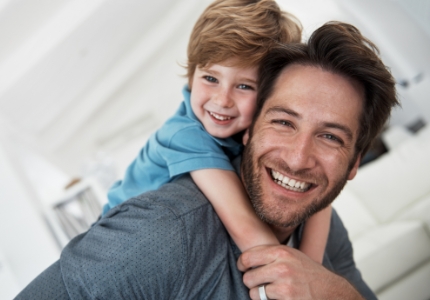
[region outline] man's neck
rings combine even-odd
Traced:
[[[297,226],[292,228],[290,227],[287,228],[283,227],[274,226],[270,226],[275,235],[281,244],[285,244],[286,243],[288,239],[295,230],[297,227]]]

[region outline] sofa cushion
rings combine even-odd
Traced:
[[[429,261],[412,272],[407,274],[400,280],[395,282],[395,284],[391,285],[377,294],[379,300],[415,300],[430,299],[430,286],[429,282],[430,274],[430,261]]]
[[[353,242],[354,254],[354,258],[359,269],[362,273],[363,277],[373,291],[377,292],[416,267],[430,259],[430,240],[425,230],[422,222],[416,221],[408,222],[396,222],[386,225],[382,225],[362,236]]]
[[[430,136],[427,132],[427,127],[423,133],[403,143],[393,150],[383,155],[376,160],[360,168],[355,179],[348,184],[348,188],[356,194],[361,200],[363,205],[381,222],[392,220],[403,210],[425,195],[430,192]]]
[[[375,219],[363,205],[358,197],[349,189],[347,184],[341,193],[336,199],[333,203],[333,207],[334,207],[341,218],[348,232],[350,238],[352,241],[368,230],[374,227],[378,224]]]
[[[408,130],[407,129],[407,128],[403,126],[398,125],[396,126],[392,126],[383,132],[382,139],[384,144],[388,150],[392,150],[396,148],[401,144],[406,141],[414,137],[413,133]]]
[[[427,194],[427,195],[419,199],[412,205],[408,207],[400,213],[400,215],[395,219],[399,221],[404,220],[402,221],[411,220],[419,220],[425,223],[428,229],[430,230],[430,194]]]

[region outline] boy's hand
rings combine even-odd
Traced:
[[[274,245],[269,246],[259,246],[245,251],[239,258],[237,265],[240,271],[245,272],[243,278],[243,282],[250,290],[250,295],[251,299],[260,299],[258,288],[261,285],[265,284],[265,290],[268,299],[363,299],[360,295],[347,280],[333,273],[311,259],[301,252],[297,250],[284,245]]]

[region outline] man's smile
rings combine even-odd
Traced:
[[[271,173],[272,179],[279,185],[285,188],[285,189],[303,193],[304,192],[308,191],[312,185],[313,184],[309,183],[292,179],[285,175],[272,169],[270,173]]]

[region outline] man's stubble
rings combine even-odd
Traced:
[[[298,211],[289,213],[291,216],[287,219],[285,219],[286,212],[278,207],[269,207],[265,204],[262,186],[261,173],[256,167],[254,161],[254,145],[251,138],[243,153],[241,167],[241,173],[243,177],[245,187],[247,191],[252,204],[258,216],[265,222],[270,225],[287,228],[293,228],[306,221],[311,216],[317,212],[327,207],[341,192],[347,181],[352,165],[347,167],[344,175],[335,182],[334,186],[321,197],[313,199],[311,203],[302,207]],[[305,171],[292,172],[284,161],[278,161],[277,166],[282,166],[281,169],[292,175],[296,175],[311,182],[316,182],[327,185],[328,181],[326,177],[321,175],[311,174]],[[263,166],[262,161],[266,158],[262,157],[258,159],[258,165]],[[278,199],[278,201],[283,201],[283,199]]]

